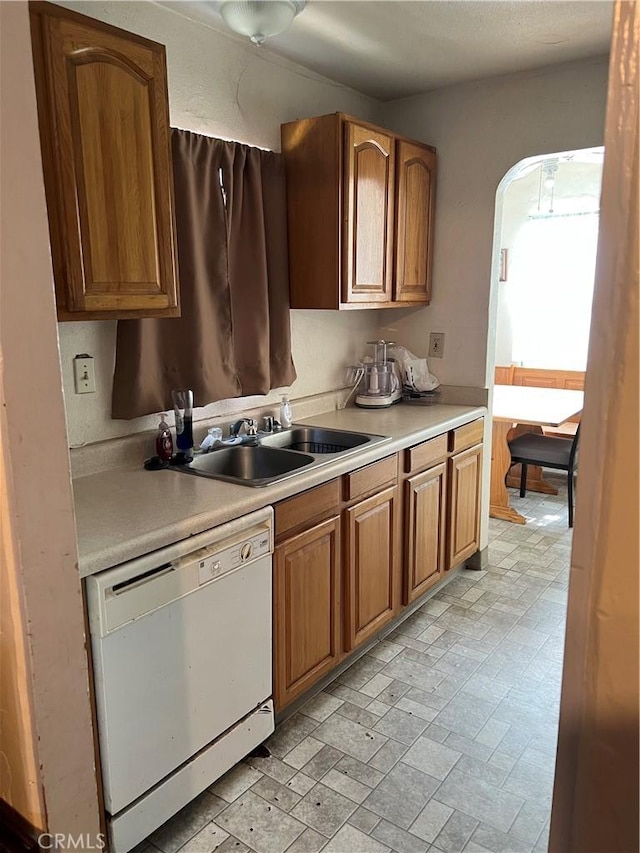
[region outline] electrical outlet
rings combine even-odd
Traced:
[[[77,355],[73,360],[75,387],[76,394],[92,393],[96,391],[94,364],[93,357],[85,353]]]
[[[444,354],[445,337],[444,333],[433,332],[430,333],[429,346],[429,357],[442,358]]]

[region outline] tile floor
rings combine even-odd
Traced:
[[[268,742],[272,755],[242,762],[151,836],[135,853],[286,853],[463,853],[535,853],[546,852],[555,755],[571,533],[568,529],[564,477],[548,476],[561,487],[557,498],[530,493],[523,501],[512,492],[512,502],[532,520],[524,527],[491,519],[490,567],[484,572],[464,571],[278,729]]]

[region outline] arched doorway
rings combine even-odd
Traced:
[[[600,147],[528,158],[515,165],[503,178],[496,193],[492,286],[492,318],[488,345],[489,385],[493,382],[495,368],[519,367],[533,370],[585,372],[586,367],[599,219],[600,190],[604,149]]]

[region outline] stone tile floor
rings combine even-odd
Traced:
[[[233,769],[137,848],[135,853],[286,853],[428,853],[542,853],[547,847],[556,744],[571,533],[568,529],[564,476],[548,475],[561,489],[557,498],[530,493],[522,500],[512,491],[512,503],[532,520],[525,526],[490,520],[490,567],[484,572],[464,571],[284,724],[268,741],[271,758],[250,758]]]

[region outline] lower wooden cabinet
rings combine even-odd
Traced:
[[[346,618],[345,649],[349,651],[368,639],[394,616],[399,607],[398,586],[398,544],[396,532],[398,525],[398,487],[392,487],[357,504],[346,511],[345,532],[345,614]]]
[[[447,471],[445,462],[406,480],[404,513],[405,519],[405,549],[404,553],[405,575],[404,603],[408,604],[420,596],[441,579],[445,570],[446,506]]]
[[[299,697],[330,672],[352,651],[372,638],[400,612],[402,606],[412,603],[443,579],[445,573],[472,555],[479,547],[482,458],[482,419],[406,449],[399,483],[398,456],[390,456],[282,502],[275,506],[276,544],[274,559],[274,698],[278,712]]]
[[[446,569],[455,567],[478,550],[479,546],[480,512],[482,469],[482,445],[477,445],[455,455],[448,460],[449,470],[448,542]]]
[[[341,596],[340,517],[333,517],[275,546],[274,561],[274,686],[276,707],[281,708],[304,692],[336,665],[341,653]]]

